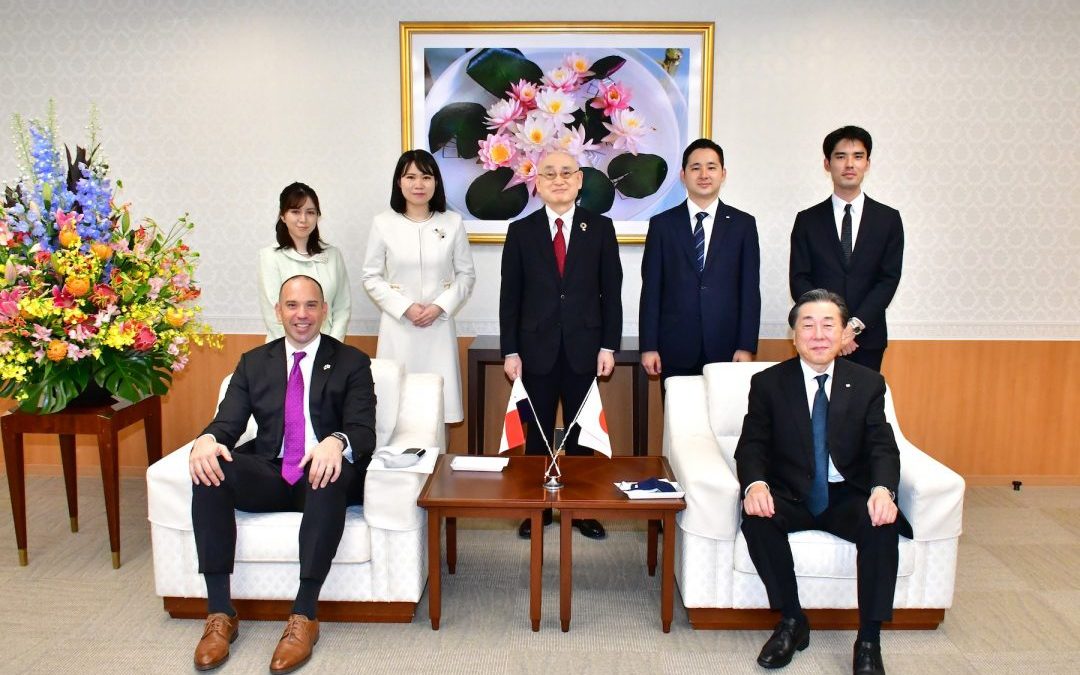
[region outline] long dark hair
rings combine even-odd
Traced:
[[[304,183],[294,182],[283,189],[279,198],[279,213],[275,227],[276,239],[279,249],[294,249],[295,245],[282,218],[285,213],[289,210],[302,207],[306,200],[310,198],[314,204],[317,215],[321,217],[321,209],[318,196],[312,188]],[[307,241],[307,251],[300,252],[312,255],[325,251],[325,243],[321,239],[317,223]]]
[[[423,174],[433,176],[435,180],[435,189],[428,206],[434,212],[446,212],[446,201],[441,174],[435,158],[427,151],[420,149],[405,151],[398,160],[393,177],[390,204],[392,209],[401,214],[405,214],[407,203],[400,186],[400,180],[411,163]]]

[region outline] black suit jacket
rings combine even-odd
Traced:
[[[735,454],[738,476],[743,493],[755,481],[765,481],[773,494],[795,501],[805,501],[811,487],[815,464],[809,406],[799,358],[795,357],[758,373],[752,377],[747,411]],[[836,468],[849,484],[868,495],[872,487],[883,486],[895,493],[898,489],[900,474],[899,452],[891,426],[886,420],[884,411],[885,381],[879,373],[844,359],[836,359],[827,422],[828,450]],[[903,536],[911,537],[910,526],[901,516],[898,520]]]
[[[572,370],[580,374],[595,373],[597,355],[601,348],[619,350],[622,326],[621,288],[622,271],[615,231],[611,219],[577,207],[571,229],[563,277],[558,275],[546,210],[542,208],[509,225],[502,255],[502,281],[500,291],[500,342],[503,355],[518,353],[525,372],[546,373],[552,371],[562,342]]]
[[[313,364],[310,387],[308,415],[317,438],[321,441],[334,432],[340,431],[348,436],[354,464],[367,464],[375,447],[375,411],[376,401],[369,357],[359,350],[323,334]],[[246,428],[249,416],[254,416],[258,426],[257,437],[234,451],[248,452],[267,458],[276,458],[282,449],[284,429],[284,405],[288,375],[284,337],[242,354],[214,420],[202,433],[213,434],[219,443],[232,448]]]
[[[804,293],[815,288],[822,288],[838,293],[845,299],[852,316],[857,317],[866,325],[866,330],[857,338],[858,346],[883,350],[887,345],[887,329],[885,311],[896,291],[900,280],[904,245],[903,225],[899,212],[867,196],[850,263],[845,265],[830,199],[797,214],[791,235],[789,280],[792,297],[796,300]]]
[[[736,350],[757,351],[761,307],[759,281],[760,255],[755,217],[721,202],[718,206],[703,270],[698,272],[688,202],[684,203],[655,216],[650,221],[642,261],[642,285],[639,314],[641,351],[658,351],[664,364],[686,368],[696,366],[704,349],[705,362],[730,361]]]

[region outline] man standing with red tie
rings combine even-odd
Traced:
[[[229,655],[229,644],[237,638],[239,622],[231,601],[230,580],[234,562],[236,538],[235,509],[251,512],[302,511],[299,533],[300,581],[291,616],[270,662],[271,673],[288,673],[307,662],[320,633],[316,612],[318,597],[343,532],[346,506],[362,503],[364,477],[375,443],[375,396],[369,358],[358,350],[319,332],[328,310],[318,281],[300,274],[283,282],[275,309],[286,336],[243,354],[215,417],[193,445],[189,459],[194,533],[199,565],[207,586],[208,614],[203,636],[195,651],[194,668],[206,671],[223,664]],[[234,447],[253,415],[258,426],[256,439]]]
[[[614,353],[619,347],[622,325],[621,288],[622,272],[615,230],[610,218],[593,214],[575,204],[584,179],[575,158],[564,152],[550,152],[540,159],[537,169],[537,191],[546,206],[509,225],[503,251],[500,296],[500,338],[505,372],[512,381],[521,377],[539,419],[528,427],[526,454],[548,454],[541,432],[551,442],[557,406],[560,400],[567,420],[579,409],[594,377],[608,376],[614,368]],[[589,519],[573,523],[585,536],[598,539],[606,536],[602,525]],[[571,429],[564,448],[571,455],[592,453],[577,444],[578,428]],[[530,522],[527,518],[518,530],[521,537],[530,537]],[[544,517],[545,524],[552,522],[549,510]]]

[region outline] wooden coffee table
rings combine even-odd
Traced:
[[[639,457],[564,457],[560,462],[562,468],[564,488],[550,494],[547,505],[561,510],[560,539],[560,618],[562,632],[568,632],[571,618],[572,572],[572,519],[592,518],[605,521],[620,519],[642,519],[648,521],[647,563],[650,576],[655,575],[659,523],[663,522],[664,542],[661,578],[661,619],[663,632],[669,633],[673,616],[675,514],[686,507],[684,499],[631,500],[614,486],[613,482],[643,480],[650,477],[674,479],[666,458],[659,456]]]
[[[433,631],[439,629],[441,614],[441,521],[446,519],[446,551],[448,571],[453,575],[456,570],[456,517],[506,518],[531,518],[530,593],[530,615],[532,630],[539,631],[541,614],[541,575],[543,552],[543,511],[550,506],[546,490],[542,487],[546,457],[513,456],[503,472],[475,472],[453,471],[450,466],[453,455],[444,455],[439,457],[433,472],[416,502],[428,511],[429,611]]]

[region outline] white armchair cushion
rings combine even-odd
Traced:
[[[820,577],[844,579],[857,579],[856,565],[857,551],[854,545],[827,532],[816,530],[808,530],[789,534],[788,538],[791,548],[797,577]],[[734,567],[737,572],[756,575],[757,571],[749,555],[744,535],[740,532],[735,541]],[[910,576],[914,570],[916,558],[911,540],[900,537],[898,577]]]
[[[373,359],[371,367],[377,401],[376,406],[376,448],[389,444],[389,440],[397,425],[399,416],[400,395],[404,373],[403,367],[397,362],[386,359]]]

